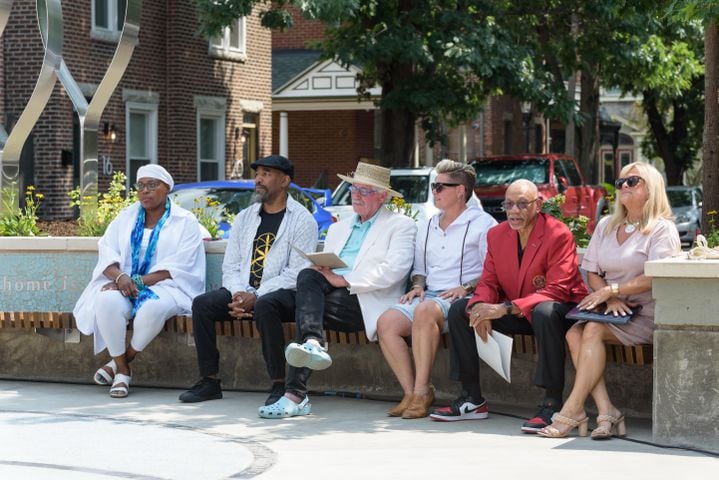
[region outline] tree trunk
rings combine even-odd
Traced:
[[[719,210],[719,108],[717,92],[719,88],[719,78],[717,70],[719,66],[719,34],[717,24],[717,19],[713,19],[706,25],[704,42],[705,54],[705,109],[703,143],[703,186],[704,200],[702,226],[702,231],[709,232],[706,212]]]
[[[657,98],[655,90],[647,89],[642,92],[643,99],[642,104],[647,116],[650,128],[656,144],[657,152],[664,162],[668,185],[680,185],[682,182],[683,171],[681,164],[676,154],[676,148],[678,144],[674,135],[669,132],[664,124],[664,119],[657,105]]]
[[[585,67],[581,72],[581,84],[580,111],[583,117],[583,121],[580,127],[578,140],[579,162],[585,178],[585,182],[589,184],[593,184],[597,183],[597,161],[599,146],[599,90],[600,82],[599,78],[596,74]]]
[[[382,88],[381,115],[381,165],[394,168],[411,166],[414,149],[416,116],[406,109],[388,108],[384,106],[386,98],[393,94],[395,85],[407,84],[412,75],[412,65],[406,64],[400,64],[392,67],[389,73],[388,80],[383,83]]]

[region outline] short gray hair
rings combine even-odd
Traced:
[[[436,165],[435,169],[438,174],[446,174],[453,180],[459,183],[465,187],[465,202],[471,198],[476,181],[476,170],[470,165],[448,159],[443,159]]]

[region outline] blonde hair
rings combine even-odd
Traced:
[[[476,170],[470,165],[448,159],[442,159],[435,167],[436,172],[439,174],[445,174],[465,187],[465,202],[471,198],[476,182]]]
[[[643,181],[648,193],[648,197],[643,207],[641,219],[638,226],[639,231],[644,234],[648,234],[652,230],[659,219],[673,219],[672,212],[666,192],[665,183],[662,175],[656,168],[649,164],[642,162],[633,162],[622,168],[619,177],[626,177],[630,170],[635,169]],[[618,194],[615,203],[614,211],[608,221],[604,234],[607,234],[616,227],[625,223],[627,216],[627,209],[618,199]]]

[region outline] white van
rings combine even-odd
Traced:
[[[418,212],[417,220],[427,219],[439,211],[434,203],[430,184],[436,181],[437,173],[433,167],[391,169],[390,184],[392,189],[403,194],[404,200],[412,206],[413,210]],[[350,192],[348,183],[343,181],[334,191],[332,195],[332,205],[324,208],[339,220],[353,214]],[[480,201],[473,193],[472,198],[468,201],[468,205],[475,205],[482,209]]]

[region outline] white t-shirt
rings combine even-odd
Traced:
[[[427,289],[441,291],[459,286],[464,283],[477,279],[481,276],[487,249],[487,231],[498,223],[487,213],[476,207],[468,208],[444,230],[439,227],[441,212],[420,224],[415,245],[415,257],[412,275],[426,275]]]

